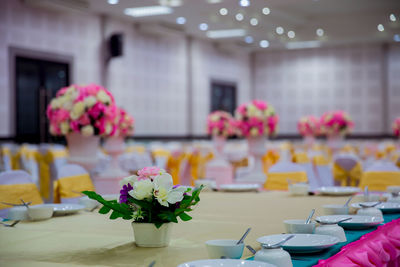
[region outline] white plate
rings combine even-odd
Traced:
[[[85,207],[82,205],[76,204],[72,204],[62,203],[60,204],[46,204],[53,206],[54,210],[54,215],[64,215],[73,214],[78,212],[84,209]]]
[[[257,261],[238,260],[230,259],[211,259],[209,260],[200,260],[188,262],[178,265],[178,267],[274,267],[276,266],[268,263]]]
[[[380,217],[371,216],[359,215],[329,215],[325,216],[322,216],[315,218],[323,222],[334,222],[347,218],[351,217],[353,219],[343,222],[339,223],[339,225],[346,229],[363,229],[375,226],[381,224],[384,220]]]
[[[360,192],[360,189],[356,187],[347,187],[334,186],[330,187],[321,187],[315,190],[317,191],[324,195],[339,195],[343,196],[348,195],[352,195],[356,193]]]
[[[312,253],[320,251],[332,246],[338,243],[339,239],[336,237],[326,235],[308,234],[294,234],[293,233],[294,237],[283,244],[282,248],[288,252],[297,253]],[[276,235],[264,236],[257,239],[258,242],[264,244],[273,244],[277,243],[281,241],[287,237],[293,234],[280,234]]]
[[[258,190],[261,186],[258,184],[223,184],[219,186],[219,190],[231,192],[241,192],[254,191]]]
[[[387,213],[393,213],[400,212],[400,203],[396,202],[384,202],[382,203],[381,203],[376,206],[374,206],[382,211],[382,212]],[[360,203],[354,203],[353,202],[352,207],[357,208],[363,208],[359,205]],[[363,204],[368,205],[372,205],[377,202],[361,202],[362,205]]]

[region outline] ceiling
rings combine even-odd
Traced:
[[[172,29],[199,38],[211,39],[207,36],[207,31],[200,31],[199,24],[208,23],[208,30],[216,30],[239,29],[245,30],[245,35],[241,37],[214,39],[212,40],[224,45],[235,44],[251,50],[260,49],[278,49],[287,48],[288,43],[294,43],[293,48],[298,48],[310,46],[327,46],[341,44],[373,42],[393,42],[400,39],[400,0],[250,0],[250,5],[246,7],[241,7],[238,0],[119,0],[117,4],[108,4],[108,0],[84,0],[88,5],[88,11],[120,18],[146,26],[152,25],[161,29]],[[123,14],[126,8],[161,5],[171,3],[172,14],[142,17],[133,17]],[[183,17],[187,20],[182,26],[176,23],[177,17]],[[263,48],[259,45],[262,40],[268,40],[268,48]],[[284,33],[280,35],[275,31],[278,26],[284,28]],[[237,13],[243,14],[243,20],[239,21],[234,18]],[[220,14],[220,8],[226,8],[228,12],[227,16]],[[254,26],[249,23],[252,18],[257,19],[258,24]],[[295,37],[289,39],[287,31],[294,31]],[[262,11],[266,6],[271,12],[266,16]],[[323,29],[323,36],[316,35],[317,29]],[[389,14],[394,14],[396,20],[391,22]],[[384,31],[378,31],[377,26],[383,24]],[[247,41],[254,39],[252,43],[245,43],[245,37],[250,36]],[[181,3],[178,7],[173,5]]]

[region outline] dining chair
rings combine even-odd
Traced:
[[[332,169],[334,180],[338,182],[342,186],[356,186],[359,182],[361,178],[362,174],[362,167],[359,158],[355,155],[351,153],[341,153],[334,156],[333,163],[333,169]]]
[[[268,190],[288,190],[288,180],[294,183],[307,183],[308,181],[307,175],[306,171],[304,167],[298,164],[290,162],[279,162],[272,166],[271,166],[267,174],[267,178],[265,183],[264,188]]]
[[[360,187],[365,189],[365,186],[368,186],[368,189],[372,191],[386,191],[388,186],[396,186],[400,185],[400,169],[393,162],[382,160],[383,161],[378,161],[371,165],[363,174],[360,181]]]

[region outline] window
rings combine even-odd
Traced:
[[[236,84],[227,82],[221,82],[213,81],[211,84],[211,112],[217,110],[223,110],[228,112],[232,114],[233,116],[236,105]]]

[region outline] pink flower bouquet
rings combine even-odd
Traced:
[[[68,87],[61,88],[57,93],[56,97],[51,101],[47,108],[47,116],[50,121],[50,133],[53,135],[66,135],[73,132],[79,133],[85,136],[100,135],[105,136],[109,136],[113,134],[115,130],[115,121],[118,111],[112,94],[104,88],[95,84],[91,84],[86,86],[72,85]]]
[[[394,136],[399,137],[400,137],[400,117],[396,118],[392,125],[393,132]]]
[[[223,111],[215,111],[211,113],[210,113],[207,118],[207,130],[208,134],[215,136],[229,137],[229,136],[233,134],[233,119],[231,115],[227,112]]]
[[[123,108],[119,108],[117,114],[117,116],[115,122],[115,127],[116,129],[112,136],[115,136],[124,137],[133,135],[134,129],[134,118],[126,112]]]
[[[259,100],[253,100],[252,102],[243,104],[238,107],[235,112],[235,124],[238,130],[240,135],[247,137],[268,136],[274,135],[277,131],[279,118],[275,113],[274,109],[271,105],[266,102]]]
[[[300,134],[305,137],[314,137],[319,135],[321,131],[320,123],[320,119],[314,116],[310,115],[311,116],[305,116],[301,118],[298,122],[297,127]]]
[[[333,111],[324,113],[321,118],[321,124],[322,132],[326,134],[328,136],[343,136],[347,134],[354,128],[354,124],[352,120],[349,115],[345,112],[341,110],[337,110],[339,111]]]

